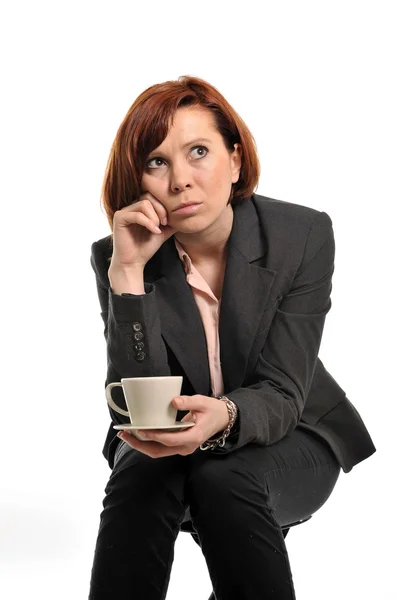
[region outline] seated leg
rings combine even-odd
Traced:
[[[216,597],[245,600],[254,600],[268,596],[282,600],[293,600],[295,596],[290,567],[282,529],[287,524],[307,517],[317,511],[325,502],[333,489],[340,471],[338,462],[326,443],[310,433],[297,429],[291,435],[268,447],[263,447],[251,444],[232,452],[224,454],[213,454],[196,451],[191,457],[191,467],[187,484],[187,493],[192,521],[200,539],[202,551],[206,560]]]
[[[122,442],[126,446],[119,455],[105,490],[104,507],[100,517],[100,523],[91,577],[89,600],[115,600],[115,598],[144,598],[148,600],[163,600],[166,596],[174,555],[174,546],[187,505],[184,500],[184,488],[187,475],[187,464],[186,457],[176,455],[157,459],[153,459]]]

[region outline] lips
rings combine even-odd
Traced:
[[[172,214],[182,216],[184,215],[189,216],[195,214],[201,210],[202,204],[203,203],[190,203],[192,204],[188,204],[182,205],[173,211],[172,210]]]
[[[182,204],[180,205],[175,209],[171,212],[176,212],[176,211],[187,208],[187,207],[199,205],[201,203],[191,202],[193,203]]]

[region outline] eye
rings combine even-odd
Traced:
[[[150,163],[153,161],[159,161],[163,162],[163,159],[159,157],[155,157],[146,162],[146,167],[150,169],[154,169],[158,168],[156,166],[150,167]]]
[[[194,160],[198,160],[201,159],[205,157],[209,151],[207,147],[200,145],[198,145],[191,148],[190,151],[191,152],[194,150],[199,150],[197,149],[205,150],[205,153],[198,156],[199,157]],[[166,162],[160,157],[153,157],[153,158],[147,161],[146,163],[146,167],[150,169],[157,169],[157,166],[152,166],[149,165],[154,161],[159,161],[162,163]],[[162,166],[163,165],[158,165],[158,166]]]

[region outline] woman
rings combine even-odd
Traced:
[[[150,87],[136,99],[118,130],[108,162],[103,187],[103,199],[112,235],[93,243],[91,261],[95,273],[107,346],[108,368],[106,384],[124,377],[183,375],[182,395],[173,399],[179,419],[195,421],[195,426],[174,432],[151,430],[143,442],[126,431],[116,435],[113,424],[128,421],[110,408],[112,421],[103,451],[112,470],[106,491],[92,570],[90,599],[139,598],[158,600],[166,597],[174,553],[174,544],[182,522],[190,518],[197,533],[217,599],[294,599],[294,588],[281,527],[313,515],[330,496],[342,468],[345,473],[376,450],[357,411],[318,358],[325,318],[331,306],[332,275],[334,268],[334,236],[330,217],[324,212],[296,204],[269,199],[254,193],[260,172],[254,139],[240,117],[215,88],[199,78],[184,77]],[[114,398],[124,408],[122,389],[116,387]]]

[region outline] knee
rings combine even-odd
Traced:
[[[159,459],[154,459],[145,454],[131,448],[122,454],[114,467],[105,489],[106,496],[104,502],[121,503],[121,504],[130,503],[150,505],[149,503],[156,504],[157,499],[161,500],[170,490],[180,490],[184,483],[184,474],[181,462],[170,457]]]
[[[208,457],[193,464],[188,479],[188,499],[193,513],[200,509],[204,511],[210,510],[213,514],[220,508],[224,514],[231,509],[234,513],[237,505],[247,502],[250,497],[256,498],[264,504],[266,492],[265,486],[255,473],[241,468],[236,460],[231,460],[233,456],[225,455],[221,457]]]

